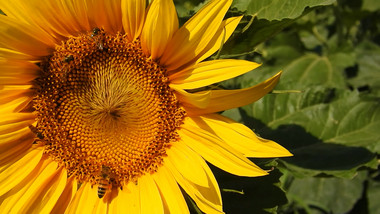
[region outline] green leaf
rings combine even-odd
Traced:
[[[347,213],[352,209],[354,205],[361,197],[363,190],[363,183],[366,178],[366,173],[361,171],[354,179],[328,178],[316,178],[312,177],[300,179],[295,178],[292,183],[288,192],[289,199],[293,202],[295,206],[300,208],[300,205],[305,204],[310,206],[311,213]]]
[[[311,52],[303,52],[300,50],[301,42],[293,41],[295,36],[291,34],[287,35],[281,34],[275,39],[270,47],[263,49],[262,54],[268,63],[264,63],[262,67],[239,78],[242,87],[248,87],[259,82],[257,80],[265,80],[262,77],[268,78],[270,74],[276,73],[281,70],[284,71],[281,78],[281,82],[286,84],[279,84],[281,89],[301,89],[305,86],[308,87],[314,85],[323,85],[327,87],[342,88],[346,88],[347,83],[343,75],[345,68],[355,65],[355,54],[352,53],[352,49],[349,45],[338,48],[322,56]],[[257,72],[263,70],[264,68],[265,72]],[[293,87],[302,87],[300,88],[291,88]],[[265,69],[272,70],[269,72]],[[283,85],[286,87],[281,87]]]
[[[355,176],[358,169],[364,166],[375,168],[377,167],[377,161],[374,154],[364,148],[358,147],[349,147],[341,145],[326,143],[316,143],[307,145],[297,148],[291,150],[294,156],[295,157],[283,159],[283,163],[290,172],[298,178],[301,178],[309,176],[316,176],[320,174],[332,175],[337,177],[346,178],[351,178]]]
[[[373,12],[379,10],[380,10],[380,1],[376,0],[361,0],[363,1],[362,5],[362,9],[365,10],[371,11]]]
[[[342,177],[352,177],[356,170],[364,166],[375,168],[373,152],[380,152],[380,134],[377,130],[380,125],[380,107],[378,102],[374,101],[362,100],[357,93],[335,90],[322,87],[311,87],[300,94],[274,94],[268,95],[253,105],[244,107],[240,110],[242,119],[246,125],[250,126],[263,137],[272,139],[283,145],[294,153],[295,157],[284,159],[286,166],[297,175],[312,176],[322,173]]]
[[[356,62],[356,54],[354,49],[351,43],[349,42],[340,42],[338,37],[336,36],[331,36],[333,37],[329,38],[327,42],[328,48],[323,55],[327,56],[332,65],[337,72],[340,72],[340,75],[343,75],[343,72],[346,68],[354,66]]]
[[[380,126],[380,103],[374,100],[364,100],[359,97],[358,93],[354,92],[351,93],[337,90],[331,90],[320,87],[310,88],[301,94],[275,94],[265,97],[261,100],[255,103],[249,114],[265,123],[270,129],[276,129],[282,125],[291,124],[301,126],[308,133],[326,142],[346,145],[349,146],[362,146],[374,151],[380,152],[380,148],[379,144],[380,138],[380,133],[377,131]]]
[[[379,197],[380,199],[380,182],[378,181],[371,180],[368,185],[367,192],[367,196],[369,207],[368,206],[369,214],[376,214],[379,212],[380,208]]]
[[[285,81],[293,85],[297,83],[301,83],[304,85],[324,85],[328,87],[345,87],[344,77],[343,79],[342,74],[339,70],[336,70],[331,60],[327,57],[321,56],[314,54],[307,54],[295,60],[284,68],[284,73],[282,77]]]
[[[188,206],[189,210],[191,214],[203,214],[203,213],[196,204],[192,198],[183,191],[183,194],[186,202]]]
[[[204,4],[203,2],[202,4],[202,0],[174,0],[174,5],[175,3],[177,13],[180,18],[188,18],[196,13]]]
[[[223,47],[222,54],[221,58],[229,58],[244,55],[252,54],[256,50],[256,46],[272,37],[282,30],[286,27],[293,23],[295,20],[272,21],[264,20],[259,20],[255,19],[250,25],[251,20],[246,20],[251,17],[245,17],[245,20],[242,21],[237,31],[233,37],[229,39]],[[242,29],[248,27],[247,31]]]
[[[357,54],[358,71],[357,76],[349,80],[349,81],[354,87],[359,88],[365,86],[369,86],[372,92],[380,97],[380,47],[374,43],[367,41],[363,41],[355,50]]]
[[[323,6],[332,4],[336,0],[301,0],[303,1],[295,0],[268,0],[264,1],[250,0],[235,0],[233,3],[233,7],[235,7],[239,10],[248,12],[246,13],[252,15],[257,15],[258,19],[276,20],[289,19],[293,19],[299,17],[307,7]]]

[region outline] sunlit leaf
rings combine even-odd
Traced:
[[[324,85],[328,87],[344,87],[344,82],[341,71],[335,69],[332,61],[327,57],[314,54],[307,54],[295,60],[284,69],[285,71],[283,77],[285,79],[289,79],[289,81],[294,81],[294,83],[302,82],[305,85]],[[290,76],[293,78],[286,78]]]
[[[380,10],[380,1],[376,0],[363,0],[362,7],[363,10],[373,11]]]
[[[326,142],[341,144],[349,146],[362,146],[374,151],[380,152],[380,133],[376,131],[380,125],[380,105],[378,101],[361,100],[357,93],[342,94],[338,91],[324,91],[320,92],[310,89],[301,94],[291,94],[285,95],[281,94],[268,96],[255,104],[251,114],[256,118],[265,122],[270,129],[275,129],[284,124],[292,124],[300,126],[308,133]],[[339,99],[330,104],[331,99]],[[266,114],[262,114],[266,108]],[[316,95],[320,98],[315,97]]]
[[[237,34],[226,43],[223,48],[222,54],[222,58],[228,58],[246,54],[250,54],[254,52],[256,48],[256,46],[263,42],[268,40],[286,27],[293,23],[295,20],[270,21],[266,20],[260,20],[254,19],[251,25],[249,24],[249,20],[246,19],[240,26],[240,29]],[[249,26],[249,28],[243,32],[243,28]]]
[[[335,2],[335,0],[304,0],[300,1],[292,0],[268,0],[264,1],[250,0],[235,0],[233,6],[241,11],[245,11],[251,15],[256,15],[260,19],[277,20],[281,20],[286,18],[291,19],[296,18],[302,14],[306,7],[311,7],[329,5]]]

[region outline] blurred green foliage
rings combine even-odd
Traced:
[[[380,181],[379,166],[380,140],[380,51],[380,1],[376,0],[265,0],[235,0],[227,16],[245,15],[236,31],[223,47],[220,55],[213,57],[243,59],[264,63],[260,68],[240,77],[220,83],[223,88],[238,88],[251,86],[267,78],[280,70],[284,71],[280,82],[273,93],[266,96],[254,104],[223,112],[223,114],[243,123],[252,129],[262,137],[274,140],[287,148],[293,153],[294,157],[273,160],[259,159],[252,160],[265,169],[274,169],[269,176],[257,178],[243,178],[231,175],[213,167],[221,188],[226,213],[355,213],[379,214]],[[206,2],[199,0],[181,1],[177,0],[176,5],[182,24]]]

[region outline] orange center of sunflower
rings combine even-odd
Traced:
[[[65,166],[68,171],[69,176],[74,175],[80,182],[87,181],[93,184],[97,183],[103,167],[108,167],[115,186],[121,186],[128,181],[134,181],[145,173],[154,173],[161,164],[168,148],[171,143],[178,140],[177,129],[181,124],[185,114],[179,105],[169,86],[166,70],[143,54],[139,41],[130,42],[125,35],[120,34],[112,35],[106,33],[102,30],[95,28],[93,32],[75,37],[71,37],[56,48],[54,54],[41,63],[41,75],[36,81],[37,94],[34,101],[34,106],[37,113],[37,130],[44,137],[40,140],[45,146],[45,153],[58,162]]]

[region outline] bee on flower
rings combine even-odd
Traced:
[[[246,89],[232,90],[202,90],[191,94],[190,90],[202,88],[246,73],[258,67],[258,63],[242,60],[227,59],[203,61],[217,51],[222,41],[229,38],[242,17],[223,18],[233,0],[212,0],[180,28],[173,0],[154,0],[147,6],[145,0],[87,1],[48,1],[43,4],[36,1],[17,0],[0,2],[0,8],[7,15],[0,15],[1,106],[0,161],[0,213],[62,213],[108,213],[185,213],[189,211],[181,190],[190,196],[204,213],[223,212],[220,190],[207,162],[235,175],[252,177],[269,174],[250,161],[247,157],[282,157],[291,155],[287,150],[275,142],[258,137],[247,127],[217,113],[252,103],[271,91],[279,80],[281,72],[261,83]],[[59,72],[67,65],[69,70],[64,71],[68,77],[63,80]],[[33,143],[39,133],[43,133],[43,140]],[[29,124],[37,124],[38,132],[31,130]],[[56,68],[60,62],[64,66]]]

